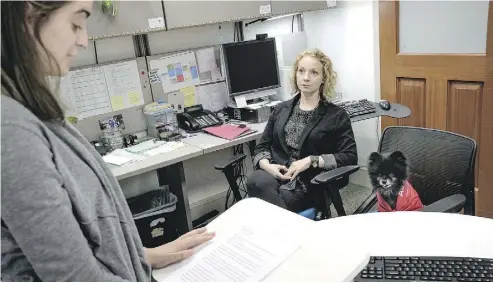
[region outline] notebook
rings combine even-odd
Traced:
[[[232,140],[243,135],[248,132],[252,131],[253,130],[247,127],[242,127],[235,125],[228,124],[224,124],[224,125],[212,127],[205,128],[204,131],[215,136],[226,139],[231,140]]]

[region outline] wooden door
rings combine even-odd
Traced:
[[[382,118],[382,128],[393,125],[407,125],[440,129],[459,133],[475,139],[478,145],[476,168],[476,215],[493,218],[493,5],[489,5],[488,16],[486,50],[486,54],[407,54],[399,52],[399,2],[389,1],[379,1],[379,11],[381,98],[409,106],[412,111],[411,116],[405,119]]]

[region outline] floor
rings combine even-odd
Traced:
[[[341,195],[347,216],[348,215],[352,214],[363,202],[371,193],[371,189],[369,188],[350,183],[344,188],[340,190]],[[331,210],[332,217],[337,217],[337,213],[332,205]]]

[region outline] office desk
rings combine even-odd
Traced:
[[[257,131],[253,133],[233,140],[229,140],[221,138],[205,133],[199,133],[192,137],[183,139],[183,142],[196,147],[204,149],[204,154],[231,147],[258,139],[262,136],[265,127],[267,123],[265,121],[264,123],[252,124],[248,124],[248,128],[249,127]]]
[[[119,181],[144,174],[151,171],[156,172],[159,185],[168,185],[171,192],[177,196],[179,200],[185,200],[177,202],[177,209],[178,215],[183,215],[182,220],[178,228],[181,233],[185,233],[192,228],[192,222],[188,199],[188,193],[184,176],[182,161],[199,156],[203,154],[203,149],[188,145],[186,146],[164,153],[149,157],[143,160],[130,162],[120,166],[109,166],[112,172]],[[143,190],[155,188],[140,188]]]
[[[127,163],[121,166],[110,166],[113,173],[117,180],[120,180],[135,176],[164,167],[192,158],[199,156],[203,154],[203,150],[200,148],[192,146],[187,144],[186,146],[181,148],[147,158],[141,161],[136,161]]]
[[[340,217],[316,222],[255,198],[249,198],[239,202],[208,225],[208,230],[216,232],[217,237],[227,237],[229,232],[244,225],[254,225],[277,235],[289,234],[301,241],[301,247],[262,281],[305,282],[351,281],[366,264],[370,255],[395,256],[461,256],[493,258],[493,220],[489,219],[456,214],[411,212],[375,213]],[[159,281],[164,280],[168,274],[186,262],[165,268],[153,271],[154,277]]]

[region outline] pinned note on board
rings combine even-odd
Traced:
[[[148,18],[149,28],[163,28],[165,26],[164,23],[164,17],[157,17],[155,18]]]
[[[139,93],[135,92],[129,92],[128,95],[129,104],[132,106],[137,106],[142,104],[142,102],[141,95]]]
[[[124,101],[123,96],[112,96],[111,99],[111,104],[113,111],[118,111],[125,108],[124,103]]]
[[[181,90],[179,91],[183,93],[184,101],[184,107],[187,107],[192,106],[196,104],[196,99],[195,95],[196,91],[196,87],[194,86],[190,86],[180,89]]]
[[[261,5],[260,8],[260,15],[264,15],[272,13],[271,12],[271,5],[269,4],[265,5]]]

